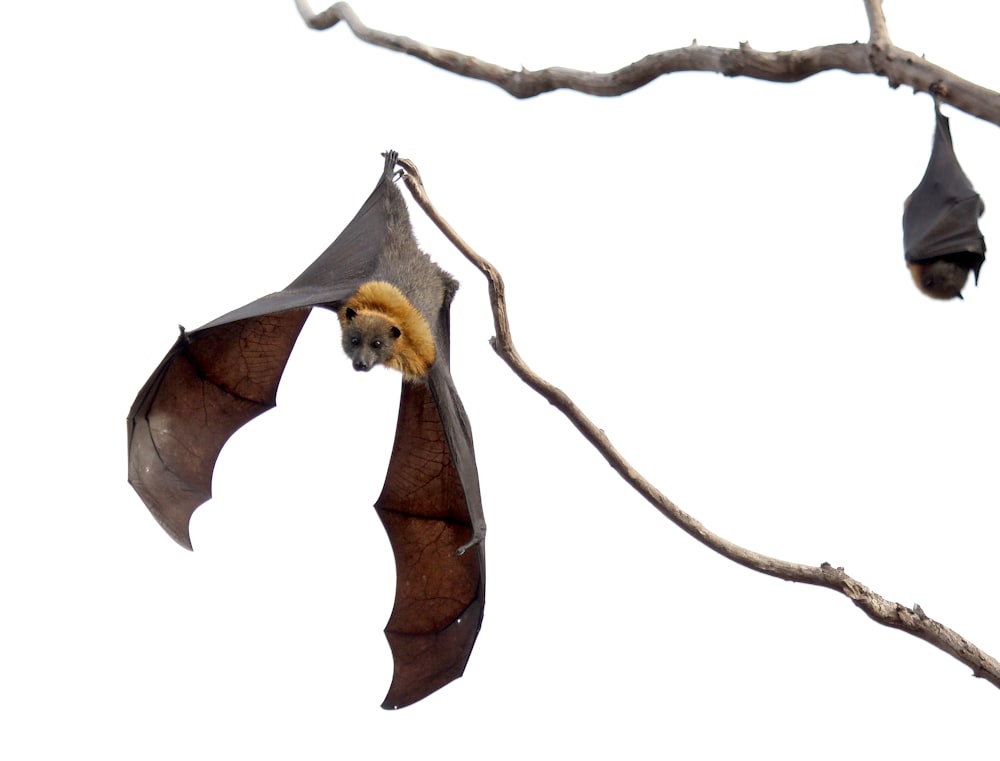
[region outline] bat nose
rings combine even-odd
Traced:
[[[367,372],[371,367],[365,362],[361,360],[358,360],[353,363],[354,370],[361,372]]]

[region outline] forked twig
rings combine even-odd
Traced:
[[[1000,688],[1000,663],[954,631],[926,616],[918,604],[912,608],[887,600],[846,574],[843,569],[824,563],[819,566],[802,565],[767,556],[737,545],[714,533],[681,509],[639,474],[614,447],[607,437],[573,402],[566,394],[534,373],[521,358],[514,345],[508,320],[503,279],[495,267],[472,249],[436,210],[429,199],[416,166],[409,159],[399,159],[398,163],[404,170],[403,179],[414,199],[447,238],[487,279],[496,335],[490,342],[494,350],[518,377],[562,412],[626,482],[665,516],[687,533],[717,553],[752,570],[786,580],[828,588],[846,596],[877,623],[904,631],[939,648],[971,668],[974,674]]]
[[[684,71],[716,72],[731,77],[742,76],[782,83],[797,82],[824,71],[841,70],[856,74],[873,74],[887,78],[891,87],[908,86],[916,92],[936,92],[945,102],[972,115],[1000,126],[1000,94],[956,75],[917,54],[895,46],[889,38],[881,0],[864,0],[871,34],[868,42],[837,43],[801,50],[768,52],[753,49],[747,41],[735,49],[693,44],[648,55],[613,72],[599,73],[560,67],[516,71],[451,50],[433,47],[412,39],[371,28],[364,24],[347,2],[336,2],[320,13],[313,13],[307,0],[296,0],[297,8],[308,27],[323,31],[343,20],[360,41],[411,55],[446,71],[492,83],[517,98],[527,98],[558,89],[569,89],[596,96],[618,96],[639,88],[661,76]]]

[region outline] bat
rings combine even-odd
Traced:
[[[485,524],[470,425],[450,373],[450,303],[458,284],[417,247],[404,200],[394,182],[397,153],[389,151],[379,183],[354,218],[332,244],[284,290],[267,295],[180,336],[138,394],[128,416],[128,480],[167,534],[191,550],[189,523],[194,510],[212,496],[212,474],[220,451],[235,430],[275,405],[278,384],[299,333],[314,306],[336,311],[344,329],[343,346],[358,371],[381,363],[403,371],[397,428],[384,486],[374,506],[390,539],[397,570],[395,601],[385,632],[393,655],[393,678],[382,708],[400,708],[418,701],[462,675],[482,623],[485,598]]]
[[[984,204],[959,164],[954,149],[948,119],[941,113],[939,101],[935,97],[936,128],[931,156],[921,182],[904,203],[903,232],[905,259],[916,286],[926,295],[938,299],[961,298],[971,269],[978,286],[978,276],[985,259],[986,246],[977,221],[984,211]]]

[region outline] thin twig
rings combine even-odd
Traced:
[[[591,95],[606,97],[625,94],[667,74],[686,71],[716,72],[731,77],[742,76],[782,83],[797,82],[824,71],[839,70],[857,74],[873,74],[887,78],[891,87],[907,86],[918,92],[936,92],[949,104],[972,115],[1000,126],[1000,94],[962,78],[912,52],[896,47],[890,41],[880,0],[864,0],[871,30],[869,42],[831,44],[802,50],[769,52],[755,50],[746,41],[734,49],[693,44],[686,47],[654,53],[612,72],[598,73],[559,67],[516,71],[454,51],[433,47],[412,39],[373,29],[363,23],[347,2],[337,2],[318,14],[310,10],[307,0],[295,0],[304,22],[312,29],[325,30],[344,20],[355,36],[367,43],[408,54],[452,73],[492,83],[517,98],[527,98],[558,89],[568,89]]]
[[[566,394],[534,373],[520,357],[514,345],[507,316],[504,283],[497,269],[473,250],[435,209],[428,197],[416,166],[409,159],[399,159],[398,163],[404,170],[405,184],[418,204],[441,231],[487,279],[496,335],[491,341],[494,350],[516,375],[565,415],[623,479],[677,526],[717,553],[752,570],[782,579],[828,588],[846,596],[877,623],[904,631],[939,648],[971,668],[974,675],[983,678],[1000,689],[1000,663],[954,631],[926,616],[917,604],[912,609],[884,598],[828,563],[812,566],[794,563],[767,556],[737,545],[714,533],[677,506],[636,471],[614,447],[607,437],[573,402]]]

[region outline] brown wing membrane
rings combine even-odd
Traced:
[[[385,630],[394,658],[393,681],[381,707],[391,709],[410,705],[462,675],[481,626],[485,599],[485,561],[482,541],[457,554],[472,539],[474,530],[469,504],[481,506],[477,478],[466,489],[452,456],[452,448],[429,384],[403,383],[397,432],[384,488],[375,506],[388,534],[395,557],[397,576],[395,604]],[[472,454],[470,439],[457,445]]]
[[[238,428],[275,405],[275,393],[290,353],[310,310],[298,309],[230,323],[182,335],[141,390],[129,412],[128,441],[129,481],[162,527],[181,545],[191,550],[189,523],[195,509],[210,498],[212,475],[221,447]]]
[[[381,179],[354,218],[330,246],[284,290],[264,296],[189,333],[183,333],[137,395],[128,418],[128,479],[161,526],[182,546],[192,549],[188,525],[194,510],[211,497],[211,478],[221,447],[238,428],[275,405],[276,390],[287,360],[312,306],[336,307],[371,276],[379,262],[387,234],[386,198],[393,167],[387,160]]]

